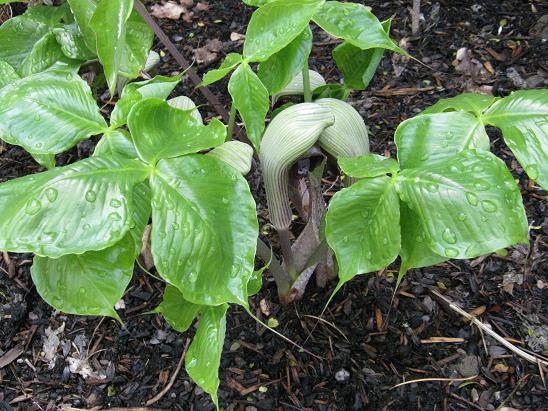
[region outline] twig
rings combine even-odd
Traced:
[[[414,36],[418,34],[420,29],[420,12],[421,4],[420,0],[413,0],[413,5],[411,14],[412,22],[412,33]]]
[[[169,382],[161,392],[151,399],[146,402],[146,405],[149,406],[157,402],[170,390],[174,383],[182,367],[186,353],[190,344],[191,339],[187,338],[184,348],[176,368],[171,377]]]
[[[498,334],[489,327],[468,313],[444,296],[434,290],[430,290],[434,295],[443,300],[448,304],[450,308],[464,317],[507,348],[524,359],[534,364],[541,364],[546,367],[548,367],[548,361],[546,361],[528,353],[508,341],[503,337]]]
[[[183,69],[188,70],[188,74],[193,83],[197,86],[201,83],[201,79],[190,64],[165,33],[148,12],[146,8],[139,0],[135,0],[134,4],[134,8],[144,19],[154,32],[160,41],[167,49],[172,56]],[[229,123],[229,115],[227,111],[214,94],[206,87],[200,87],[199,90],[207,100],[215,109],[225,122]]]
[[[475,376],[463,378],[426,378],[407,381],[398,384],[390,388],[391,389],[410,384],[421,382],[434,382],[432,381],[450,382],[465,381],[472,380],[478,377],[478,375],[473,375]]]

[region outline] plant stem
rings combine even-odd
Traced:
[[[233,104],[232,103],[230,111],[228,127],[227,136],[227,140],[232,140],[234,132],[236,116],[237,111],[235,105]]]
[[[352,90],[348,88],[345,88],[342,100],[345,101],[347,101],[349,97]]]
[[[308,62],[307,60],[303,68],[303,75],[304,97],[304,101],[307,102],[312,102],[312,92],[310,82],[310,75],[309,71]]]
[[[257,244],[257,256],[261,259],[266,263],[270,260],[270,265],[268,269],[272,275],[274,279],[277,286],[278,292],[280,296],[287,294],[289,290],[291,285],[290,280],[287,274],[281,265],[278,259],[274,254],[273,256],[271,248],[263,241],[259,237]]]
[[[280,240],[280,245],[283,256],[283,258],[287,272],[290,278],[293,282],[297,280],[298,276],[295,264],[292,248],[291,249],[290,233],[289,229],[279,229],[278,232]]]

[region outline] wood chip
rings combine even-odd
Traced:
[[[24,351],[23,345],[21,344],[20,344],[10,350],[0,358],[0,369],[1,369],[10,364],[18,358]]]

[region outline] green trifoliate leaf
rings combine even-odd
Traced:
[[[200,125],[203,125],[203,119],[200,113],[197,108],[196,104],[189,98],[185,96],[178,96],[167,101],[169,105],[180,110],[186,111],[190,111],[191,114]]]
[[[302,103],[290,107],[283,111],[274,118],[270,124],[261,143],[260,158],[271,221],[277,230],[289,228],[291,222],[291,209],[289,203],[288,178],[288,169],[314,145],[325,128],[333,124],[334,118],[330,109],[315,103]]]
[[[428,166],[435,163],[444,162],[462,150],[475,148],[489,151],[490,142],[481,119],[476,118],[472,113],[456,111],[430,114],[417,116],[401,123],[398,127],[395,134],[395,141],[398,148],[398,159],[402,169]]]
[[[89,49],[84,41],[76,24],[72,24],[59,28],[55,28],[53,31],[64,55],[68,58],[85,61],[95,58],[95,52]]]
[[[220,381],[218,375],[226,328],[226,312],[228,308],[228,304],[224,304],[217,307],[212,307],[204,310],[199,322],[198,329],[185,357],[185,368],[190,377],[206,392],[211,395],[213,401],[218,409],[218,399],[217,392]]]
[[[185,300],[181,292],[175,287],[169,284],[164,291],[162,303],[153,311],[162,314],[169,325],[178,332],[183,332],[187,331],[200,311],[205,306],[196,305]]]
[[[344,42],[333,50],[333,56],[337,66],[343,74],[345,86],[350,89],[359,90],[365,90],[368,86],[375,73],[384,53],[385,48],[375,48],[364,50],[348,42]],[[391,18],[381,23],[384,30],[388,36],[390,32]]]
[[[96,146],[94,151],[94,155],[108,157],[117,157],[127,159],[138,159],[139,157],[131,136],[126,130],[120,129],[115,130],[110,130],[106,132]]]
[[[89,86],[78,75],[63,71],[47,71],[20,80],[0,89],[0,138],[11,144],[18,145],[33,153],[44,154],[54,154],[62,152],[72,147],[80,141],[94,135],[104,133],[107,124],[101,115]]]
[[[366,178],[382,176],[389,173],[394,174],[399,170],[399,166],[396,160],[375,154],[370,154],[357,157],[339,157],[338,162],[341,169],[347,176],[358,178]]]
[[[441,99],[432,106],[421,112],[420,114],[429,114],[454,111],[466,111],[474,114],[477,116],[481,116],[482,112],[494,103],[498,99],[494,97],[475,93],[464,93],[454,97],[445,99]]]
[[[264,62],[260,64],[258,74],[259,77],[268,90],[271,95],[275,95],[282,90],[301,72],[301,84],[302,82],[302,70],[309,57],[312,48],[313,36],[311,29],[308,26],[303,32],[284,48]]]
[[[403,54],[407,54],[394,43],[390,38],[380,22],[374,15],[369,8],[363,5],[354,3],[344,3],[337,1],[327,1],[315,15],[314,20],[320,27],[335,37],[343,39],[349,43],[363,50],[377,48],[388,49]]]
[[[399,200],[396,192],[394,180],[385,176],[355,182],[351,187],[343,189],[332,198],[326,217],[326,238],[329,245],[335,252],[339,266],[339,283],[337,290],[345,283],[357,275],[371,272],[384,268],[395,260],[400,250],[400,219]]]
[[[133,203],[133,191],[136,184],[146,179],[148,172],[143,163],[134,160],[111,159],[99,157],[91,157],[68,166],[16,179],[0,184],[0,212],[4,217],[0,222],[0,250],[16,252],[32,252],[38,255],[56,258],[68,254],[79,254],[87,251],[104,249],[120,241],[132,225]]]
[[[40,257],[36,256],[31,271],[33,281],[40,296],[50,305],[56,309],[65,313],[79,315],[108,316],[119,320],[118,315],[114,309],[115,304],[121,299],[132,277],[135,258],[133,241],[127,233],[124,238],[114,245],[106,249],[98,251],[90,251],[80,255],[68,255],[57,258]]]
[[[153,207],[152,252],[158,271],[167,282],[175,286],[182,292],[185,299],[196,304],[215,305],[230,302],[247,305],[247,283],[253,271],[258,227],[254,201],[246,181],[236,170],[214,158],[202,155],[189,155],[159,162],[151,180],[153,195]]]
[[[20,77],[12,66],[8,63],[4,61],[0,60],[0,89],[5,86],[14,82],[20,79]]]
[[[418,268],[432,266],[438,264],[447,260],[448,258],[435,253],[431,249],[428,244],[428,238],[422,225],[419,216],[408,207],[406,203],[400,201],[401,225],[401,249],[399,253],[401,258],[400,272],[404,273],[413,268]]]
[[[67,0],[75,20],[82,35],[83,40],[89,49],[95,52],[96,48],[96,36],[91,24],[91,20],[96,9],[96,0]]]
[[[180,82],[182,74],[172,77],[157,76],[149,80],[138,82],[133,82],[126,85],[123,90],[120,98],[116,104],[111,116],[111,126],[116,128],[125,125],[129,114],[133,106],[144,99],[151,98],[166,99]]]
[[[265,124],[265,119],[269,109],[269,93],[258,77],[247,63],[244,63],[233,73],[229,81],[228,90],[233,100],[234,105],[240,114],[244,122],[248,137],[255,147],[259,147]]]
[[[331,83],[333,84],[326,84],[315,89],[313,93],[313,99],[315,100],[319,99],[330,98],[339,100],[346,101],[348,97],[349,89],[341,84]]]
[[[161,158],[171,158],[215,147],[223,143],[226,138],[226,127],[218,120],[214,118],[208,126],[203,126],[192,116],[191,111],[182,111],[171,106],[163,100],[157,99],[147,99],[138,103],[132,108],[128,120],[128,126],[138,153],[142,160],[150,164],[154,164]]]
[[[518,91],[503,99],[496,102],[485,112],[484,120],[487,124],[495,126],[501,129],[505,142],[512,151],[531,179],[539,183],[543,188],[548,189],[548,89],[528,90]]]
[[[352,157],[364,155],[369,153],[369,141],[367,128],[363,119],[359,113],[349,104],[343,101],[335,99],[319,99],[316,103],[330,110],[334,117],[334,124],[325,129],[319,138],[319,142],[322,148],[335,157]]]
[[[49,32],[50,27],[43,23],[35,21],[23,15],[15,17],[5,22],[0,27],[0,59],[8,63],[18,71],[23,61],[31,52],[35,44]]]
[[[51,32],[42,37],[39,41],[37,41],[32,49],[21,64],[19,71],[22,77],[26,77],[38,73],[42,72],[51,68],[65,69],[76,71],[79,65],[72,60],[66,57],[56,39],[55,34]]]
[[[261,62],[266,60],[271,56],[281,50],[289,44],[305,30],[313,16],[324,2],[324,0],[287,0],[283,1],[277,1],[264,5],[254,12],[248,26],[244,48],[244,57],[250,61],[255,62]]]
[[[133,11],[133,0],[99,0],[92,18],[90,24],[96,35],[97,54],[104,68],[106,77],[110,92],[113,96],[117,83],[117,79],[119,75],[129,78],[136,78],[146,62],[153,39],[153,32],[137,13]]]
[[[251,170],[253,155],[254,152],[252,147],[242,142],[236,141],[228,141],[208,152],[207,155],[214,157],[228,164],[243,175],[248,174]]]
[[[296,75],[282,90],[272,96],[273,105],[275,104],[279,98],[284,96],[299,95],[304,95],[304,83],[302,69]],[[313,70],[309,70],[309,79],[311,91],[315,91],[320,88],[326,84],[325,80],[321,74]]]
[[[229,53],[221,65],[218,69],[211,70],[207,72],[204,76],[202,81],[201,86],[206,86],[216,82],[227,76],[233,69],[240,64],[243,60],[242,56],[238,53]]]
[[[403,170],[398,177],[398,191],[402,200],[418,215],[427,236],[427,244],[435,253],[448,258],[474,258],[519,243],[527,243],[528,225],[519,189],[503,161],[488,152],[466,150],[442,162],[420,168]]]

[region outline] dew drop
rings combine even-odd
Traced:
[[[122,205],[121,201],[120,201],[116,199],[112,199],[110,202],[110,206],[115,207],[113,208],[118,208],[122,206]]]
[[[346,243],[350,242],[349,241],[349,237],[348,236],[344,236],[343,238],[343,242]]]
[[[176,249],[174,248],[170,248],[169,250],[169,254],[174,255],[176,253]]]
[[[424,153],[420,158],[421,161],[425,161],[428,160],[429,156],[429,154],[428,153]]]
[[[222,197],[222,203],[224,204],[228,204],[229,202],[229,201],[226,197]]]
[[[476,172],[481,172],[485,169],[483,167],[479,165],[475,165],[474,167],[473,165],[473,171]]]
[[[534,164],[527,166],[525,169],[526,172],[530,178],[530,179],[535,180],[539,177],[539,169],[537,165],[535,164]]]
[[[109,219],[113,221],[120,221],[122,220],[122,216],[118,213],[117,212],[113,212],[109,214]]]
[[[362,218],[364,218],[364,219],[369,217],[369,212],[367,210],[363,210],[361,213]]]
[[[53,298],[53,305],[57,308],[58,308],[64,305],[64,300],[61,298],[57,296]]]
[[[491,201],[487,200],[485,200],[481,202],[481,206],[483,210],[489,213],[493,213],[497,211],[497,207],[496,204]]]
[[[25,213],[29,215],[35,215],[39,212],[41,208],[41,204],[39,200],[37,199],[32,199],[32,200],[28,202],[25,209]]]
[[[91,229],[91,225],[89,224],[85,224],[83,227],[84,231],[85,229],[86,231]]]
[[[58,196],[58,191],[54,188],[47,188],[45,192],[46,197],[48,200],[48,201],[52,203],[55,202]]]
[[[180,225],[178,223],[174,222],[173,224],[172,222],[172,229],[174,230],[178,230],[180,229]]]
[[[450,257],[448,258],[453,258],[457,256],[458,256],[459,253],[458,250],[457,250],[453,248],[446,248],[445,251],[445,256]]]
[[[438,185],[434,184],[431,184],[427,185],[427,190],[432,193],[437,193],[438,191]]]
[[[91,190],[86,192],[85,197],[86,201],[91,202],[95,202],[97,197],[96,193],[93,191]]]
[[[388,244],[388,240],[385,236],[385,238],[383,238],[383,244],[386,245]]]
[[[478,204],[478,197],[474,194],[470,192],[467,192],[466,195],[467,201],[473,206],[477,206]]]
[[[490,186],[489,183],[488,183],[484,181],[479,181],[475,183],[474,186],[478,191],[485,191],[489,190]]]
[[[79,289],[79,293],[81,294],[85,294],[86,293],[86,289],[84,287],[80,287]]]
[[[195,283],[197,280],[197,272],[193,271],[190,271],[188,274],[188,281],[192,283]]]
[[[457,215],[457,219],[460,221],[464,221],[466,218],[466,214],[465,214],[461,212],[460,211]]]
[[[450,244],[455,244],[457,241],[456,235],[455,234],[451,229],[447,228],[446,228],[442,234],[442,236],[443,240]]]
[[[159,235],[160,238],[165,239],[167,236],[168,235],[164,232],[160,232]]]

